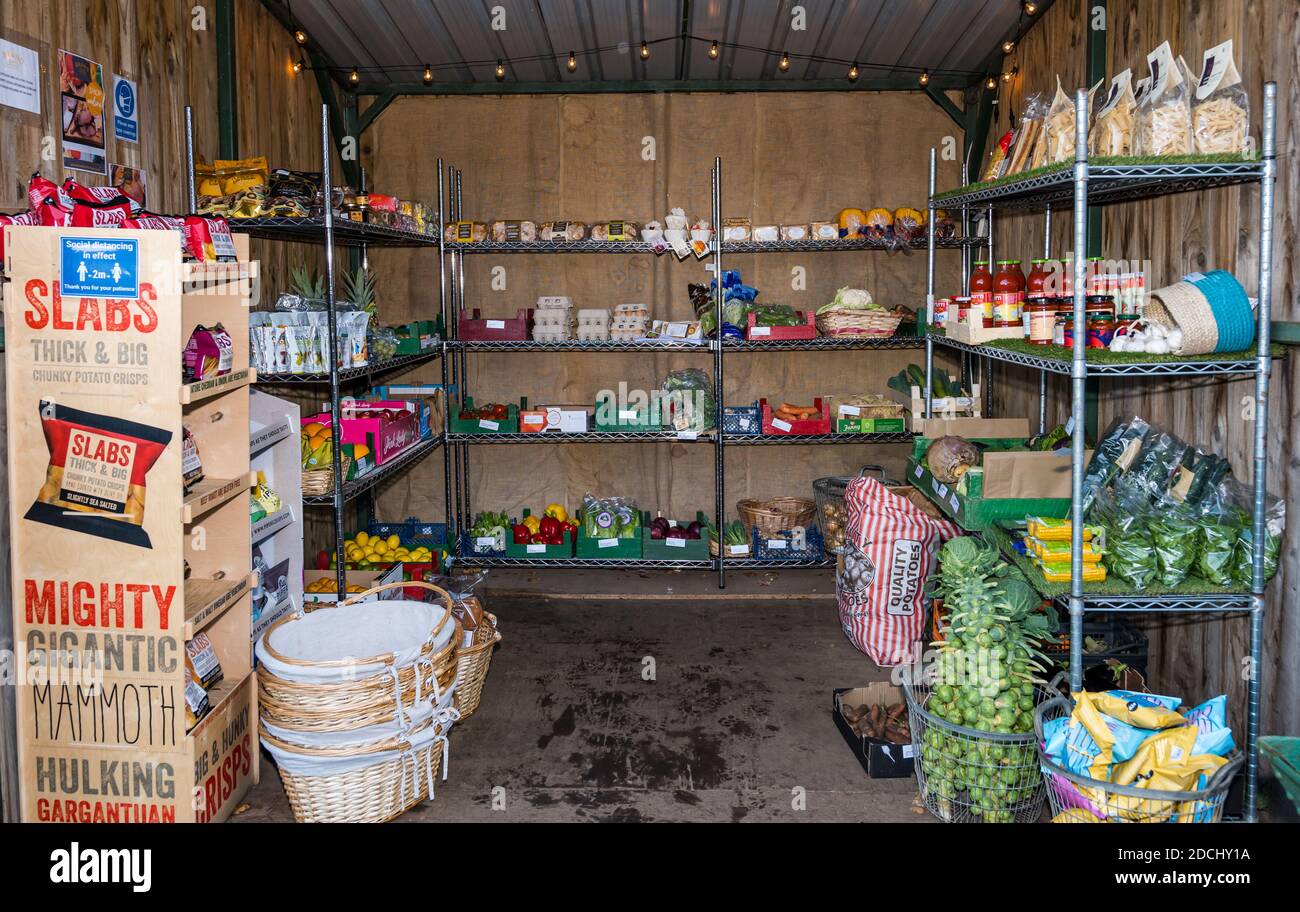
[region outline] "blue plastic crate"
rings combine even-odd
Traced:
[[[819,561],[823,560],[823,537],[816,526],[807,526],[805,532],[805,548],[795,549],[792,544],[793,533],[787,531],[761,534],[757,528],[752,530],[753,558],[760,560],[798,562]],[[768,543],[774,540],[784,540],[788,543],[786,548],[774,547]]]
[[[365,531],[372,536],[376,535],[386,538],[394,533],[399,536],[404,544],[424,545],[434,551],[446,549],[448,538],[448,527],[446,523],[427,522],[411,517],[401,522],[371,522]]]
[[[749,406],[724,406],[723,413],[723,434],[744,435],[761,435],[761,412],[757,404]]]
[[[476,537],[465,531],[461,536],[461,545],[460,558],[463,560],[471,558],[475,555],[489,557],[503,557],[507,555],[504,541],[500,550],[488,549],[478,549],[476,545]]]

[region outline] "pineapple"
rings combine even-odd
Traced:
[[[324,300],[326,295],[325,282],[325,277],[304,265],[292,267],[291,274],[291,290],[300,297],[309,300]]]
[[[344,290],[348,299],[356,309],[365,311],[375,318],[377,311],[374,274],[364,267],[358,267],[354,272],[344,272]]]

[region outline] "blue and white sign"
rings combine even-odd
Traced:
[[[60,293],[64,297],[139,299],[139,251],[137,239],[79,237],[61,237],[60,242]]]
[[[137,86],[135,82],[118,74],[114,74],[113,96],[114,130],[116,138],[120,140],[135,143],[139,142],[139,123]]]

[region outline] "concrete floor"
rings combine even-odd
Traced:
[[[487,600],[503,631],[477,714],[452,731],[448,781],[439,784],[436,798],[398,818],[403,822],[521,822],[654,821],[915,822],[933,820],[915,804],[915,779],[869,780],[830,719],[831,690],[888,678],[850,644],[838,627],[829,572],[737,573],[722,594],[704,573],[565,574],[546,572],[495,576]],[[293,819],[277,775],[264,758],[261,784],[247,797],[236,821],[285,821]],[[562,579],[572,598],[554,599],[542,593]]]

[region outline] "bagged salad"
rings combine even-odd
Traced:
[[[585,537],[592,539],[631,539],[639,536],[640,524],[640,513],[634,500],[619,497],[597,498],[589,492],[584,495],[582,509],[583,533]]]
[[[665,421],[673,430],[701,432],[713,429],[716,423],[716,405],[710,378],[701,368],[669,371],[661,387],[661,414],[665,415]]]

